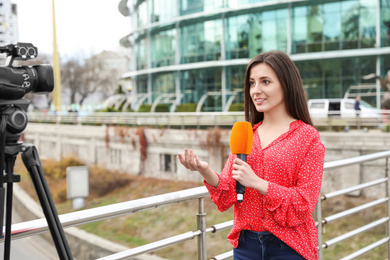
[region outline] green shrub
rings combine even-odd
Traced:
[[[138,112],[150,112],[151,108],[151,105],[149,104],[144,104],[140,106],[138,110]]]
[[[234,103],[232,104],[231,104],[229,108],[229,112],[240,111],[244,111],[244,103]]]
[[[181,104],[177,106],[176,111],[177,112],[196,112],[197,103],[187,103],[185,104]]]
[[[170,105],[168,104],[158,104],[155,109],[155,112],[169,112],[170,110]]]

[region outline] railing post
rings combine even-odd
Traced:
[[[387,217],[390,217],[390,195],[390,183],[389,164],[389,157],[386,157],[385,174],[387,178],[386,189],[386,196],[388,199],[386,210]],[[387,259],[390,259],[390,239],[387,243]],[[390,224],[388,219],[387,224],[387,230],[386,228],[387,237],[389,237],[390,235]]]
[[[199,198],[198,210],[197,217],[197,227],[200,232],[201,230],[201,234],[198,237],[198,260],[205,260],[207,259],[207,255],[206,230],[206,214],[204,211],[204,198]]]
[[[320,194],[316,207],[316,213],[317,223],[318,243],[318,252],[319,260],[322,260],[323,258],[323,250],[322,246],[323,242],[322,237],[322,203],[321,196]]]

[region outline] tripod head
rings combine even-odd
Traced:
[[[4,131],[5,139],[5,144],[12,143],[16,143],[27,126],[28,120],[26,112],[28,107],[30,103],[28,99],[12,100],[0,100],[0,113],[2,116],[1,121],[6,120],[5,133]]]

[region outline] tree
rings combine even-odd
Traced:
[[[99,91],[104,93],[105,92],[113,92],[111,91],[117,80],[116,75],[112,74],[104,69],[104,61],[97,56],[93,56],[93,57],[87,60],[83,70],[84,74],[82,76],[82,81],[83,85],[77,89],[77,93],[80,95],[80,99],[79,104],[82,105],[85,99],[90,95]]]
[[[113,52],[104,51],[99,54],[93,56],[87,59],[73,58],[61,65],[61,79],[65,89],[69,90],[70,103],[73,104],[77,103],[83,106],[84,100],[95,93],[101,93],[105,98],[115,93],[118,88],[120,75],[125,72],[127,68],[126,65],[128,62],[126,58],[117,53]]]
[[[77,103],[76,100],[76,94],[78,93],[78,89],[82,87],[84,83],[83,81],[83,77],[85,72],[85,68],[84,66],[79,59],[73,58],[61,65],[61,84],[63,84],[64,88],[68,89],[69,93],[70,103],[73,104]]]

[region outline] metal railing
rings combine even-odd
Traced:
[[[98,112],[86,114],[73,112],[62,114],[56,114],[53,112],[29,112],[28,117],[30,122],[39,123],[65,124],[88,125],[115,125],[140,126],[178,128],[184,129],[185,128],[220,127],[231,127],[235,122],[245,120],[244,112],[177,112],[173,113],[165,112],[147,112],[143,113],[125,112]],[[312,115],[313,123],[316,127],[323,127],[323,130],[333,131],[339,128],[347,129],[352,128],[361,128],[365,127],[372,128],[383,128],[387,125],[390,125],[390,110],[381,110],[376,117],[367,117],[363,116],[359,118],[353,115],[347,116],[340,115],[340,112],[329,112],[327,116]]]
[[[384,159],[386,162],[384,166],[386,173],[386,177],[322,195],[318,200],[316,208],[316,214],[318,233],[319,259],[323,260],[323,251],[331,246],[365,231],[369,229],[383,224],[387,224],[387,236],[343,258],[343,260],[352,259],[369,251],[383,244],[387,244],[387,249],[388,259],[390,259],[389,220],[390,203],[389,199],[390,185],[388,162],[390,155],[390,151],[386,151],[373,154],[367,155],[331,162],[326,162],[324,166],[324,171],[328,171],[356,164],[362,164],[369,161]],[[109,260],[124,259],[155,251],[159,249],[180,243],[197,237],[198,243],[198,259],[204,260],[207,259],[207,242],[206,233],[212,233],[231,228],[234,222],[232,221],[216,224],[210,227],[206,228],[206,215],[204,211],[204,198],[209,196],[207,189],[204,186],[145,198],[65,214],[59,216],[61,222],[64,228],[120,216],[192,200],[198,200],[197,225],[197,230],[191,231],[138,247],[115,254],[100,258],[100,260]],[[355,191],[375,186],[381,184],[385,184],[386,190],[385,197],[339,213],[323,218],[322,209],[322,203],[329,199]],[[332,221],[346,217],[379,204],[386,204],[387,211],[385,216],[373,222],[341,235],[324,242],[322,234],[322,228]],[[47,221],[43,218],[12,225],[12,240],[35,235],[48,231]],[[233,255],[232,250],[213,257],[214,260],[230,259]]]
[[[66,124],[93,125],[115,125],[138,126],[163,127],[182,128],[195,128],[220,126],[221,127],[225,126],[230,128],[235,122],[244,120],[244,112],[183,112],[167,113],[163,112],[159,113],[147,112],[143,113],[121,112],[103,112],[80,115],[77,113],[57,114],[53,113],[29,112],[28,117],[30,122],[39,123]]]

